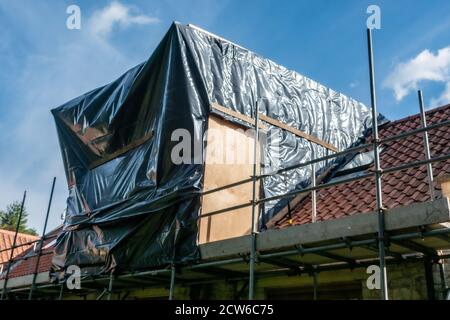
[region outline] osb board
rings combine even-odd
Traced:
[[[245,132],[245,128],[215,116],[211,115],[208,120],[208,124],[204,180],[204,191],[206,191],[220,187],[251,177],[253,173],[253,158],[254,136]],[[201,218],[199,224],[199,244],[245,235],[251,233],[252,207],[248,206],[239,209]],[[250,202],[252,198],[252,182],[250,182],[202,196],[202,214],[204,214],[226,208]],[[259,174],[260,164],[260,150],[258,145],[257,162],[257,174]],[[259,181],[255,187],[259,196]]]

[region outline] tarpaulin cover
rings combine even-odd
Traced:
[[[252,118],[258,99],[260,112],[321,139],[343,150],[356,143],[370,127],[370,110],[361,103],[325,87],[316,82],[245,49],[195,27],[174,23],[148,60],[128,71],[116,81],[78,97],[53,110],[69,188],[64,228],[57,241],[53,263],[57,269],[63,270],[70,265],[76,265],[100,272],[115,270],[135,270],[163,265],[173,262],[186,262],[200,258],[197,243],[197,218],[200,211],[204,162],[175,164],[171,160],[171,150],[178,142],[171,139],[172,132],[179,128],[187,129],[192,134],[192,143],[203,145],[208,115],[214,102]],[[268,142],[264,149],[265,166],[263,172],[273,170],[276,163],[285,166],[326,155],[330,151],[269,124]],[[290,171],[285,175],[265,178],[263,184],[264,196],[278,195],[302,186],[309,181],[310,167]],[[261,229],[283,204],[282,202],[267,203],[261,213]],[[317,170],[325,167],[329,163],[319,163]]]

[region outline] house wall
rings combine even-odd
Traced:
[[[393,300],[428,300],[424,262],[414,262],[388,266],[388,276],[389,298]],[[329,271],[319,273],[317,277],[317,296],[319,300],[329,295],[324,293],[324,289],[334,288],[333,296],[340,300],[339,293],[340,287],[344,291],[350,284],[352,288],[359,287],[361,292],[353,299],[379,299],[380,295],[379,290],[370,290],[366,284],[369,275],[363,267],[352,270]],[[175,287],[175,298],[179,300],[196,300],[247,299],[248,292],[245,281],[218,281],[214,283]],[[255,299],[268,299],[270,291],[282,293],[286,296],[286,292],[292,292],[290,298],[295,299],[295,292],[301,292],[302,299],[313,299],[313,277],[307,274],[300,275],[271,277],[257,280],[255,295]],[[167,299],[169,294],[168,287],[133,290],[127,295],[126,299]],[[441,290],[441,279],[438,265],[434,265],[433,272],[437,299],[443,299],[443,294]],[[92,294],[85,297],[77,296],[69,296],[65,299],[95,299],[98,295]],[[447,281],[450,280],[450,266],[447,259],[445,267]],[[123,299],[125,292],[113,294],[112,299]]]
[[[388,276],[389,298],[393,300],[427,299],[427,290],[424,266],[423,261],[392,266],[388,266]],[[246,299],[248,294],[247,288],[244,281],[220,281],[213,283],[189,286],[175,286],[175,298],[195,300],[208,299]],[[321,288],[335,288],[335,294],[339,295],[339,288],[346,288],[350,285],[360,287],[360,295],[354,299],[379,299],[379,290],[369,290],[366,284],[369,274],[365,273],[367,269],[359,268],[351,270],[320,272],[317,277],[317,298],[321,300]],[[255,299],[268,299],[268,292],[278,292],[302,290],[302,299],[313,299],[313,277],[307,274],[291,276],[281,276],[256,280]],[[131,291],[125,299],[167,299],[169,294],[168,287],[163,288],[153,288]],[[434,271],[436,289],[440,286],[438,268]],[[124,297],[124,292],[113,294],[112,299],[120,299]],[[95,299],[96,295],[89,295],[86,299]],[[81,299],[84,297],[66,297],[71,298]],[[322,290],[322,300],[325,294]],[[291,298],[295,299],[295,292]],[[438,291],[436,295],[440,299]],[[449,269],[447,268],[447,276]]]
[[[428,299],[427,294],[427,289],[424,265],[422,261],[415,263],[411,263],[393,266],[389,266],[387,270],[388,278],[389,299],[394,300],[424,300]],[[363,286],[363,299],[379,299],[379,290],[369,290],[367,286]]]

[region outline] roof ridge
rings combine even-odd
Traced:
[[[387,127],[393,125],[395,125],[399,123],[408,121],[418,117],[420,117],[420,113],[416,113],[399,119],[382,124],[379,126],[383,126]],[[444,110],[448,108],[450,109],[450,104],[447,104],[442,106],[433,108],[426,111],[425,114],[427,115],[432,114],[439,111]]]
[[[17,233],[18,236],[27,237],[38,239],[39,237],[40,236],[35,236],[33,235],[20,232]],[[0,233],[9,234],[14,235],[15,233],[15,231],[11,231],[6,229],[0,229]]]

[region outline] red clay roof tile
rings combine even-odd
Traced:
[[[11,250],[5,250],[11,248],[13,244],[15,232],[7,230],[0,229],[0,265],[6,262],[10,259]],[[34,245],[32,244],[24,245],[38,239],[38,237],[27,234],[22,233],[18,233],[16,242],[16,246],[20,246],[15,248],[14,253],[14,257],[15,257],[21,254]]]
[[[35,271],[37,260],[37,249],[36,251],[33,245],[26,250],[22,251],[21,254],[16,256],[13,260],[8,278],[13,278],[33,274]],[[46,235],[46,238],[44,242],[43,247],[39,261],[38,273],[43,272],[51,271],[52,263],[53,252],[56,236],[60,233],[60,228],[57,228]],[[5,276],[5,272],[3,272],[0,277],[2,280]],[[40,238],[34,237],[35,240]]]
[[[375,184],[372,177],[335,186],[317,191],[317,221],[329,220],[338,217],[370,212],[375,209]],[[428,189],[427,170],[425,165],[392,173],[382,175],[383,207],[390,208],[407,205],[416,202],[422,202],[430,200]],[[391,142],[383,146],[380,156],[381,165],[384,169],[425,159],[423,140],[423,133]],[[421,127],[420,115],[417,114],[379,126],[379,135],[381,139]],[[432,157],[447,155],[450,151],[450,127],[446,126],[437,129],[429,130],[430,149]],[[291,211],[292,219],[294,225],[310,223],[312,209],[311,197],[307,196]],[[442,107],[431,110],[426,113],[427,123],[431,124],[450,120],[450,104]],[[433,172],[435,177],[450,172],[450,160],[433,164]],[[284,217],[276,223],[275,228],[283,228],[291,225],[288,218]],[[440,191],[439,187],[435,184],[435,190]],[[372,140],[369,136],[368,143]]]

